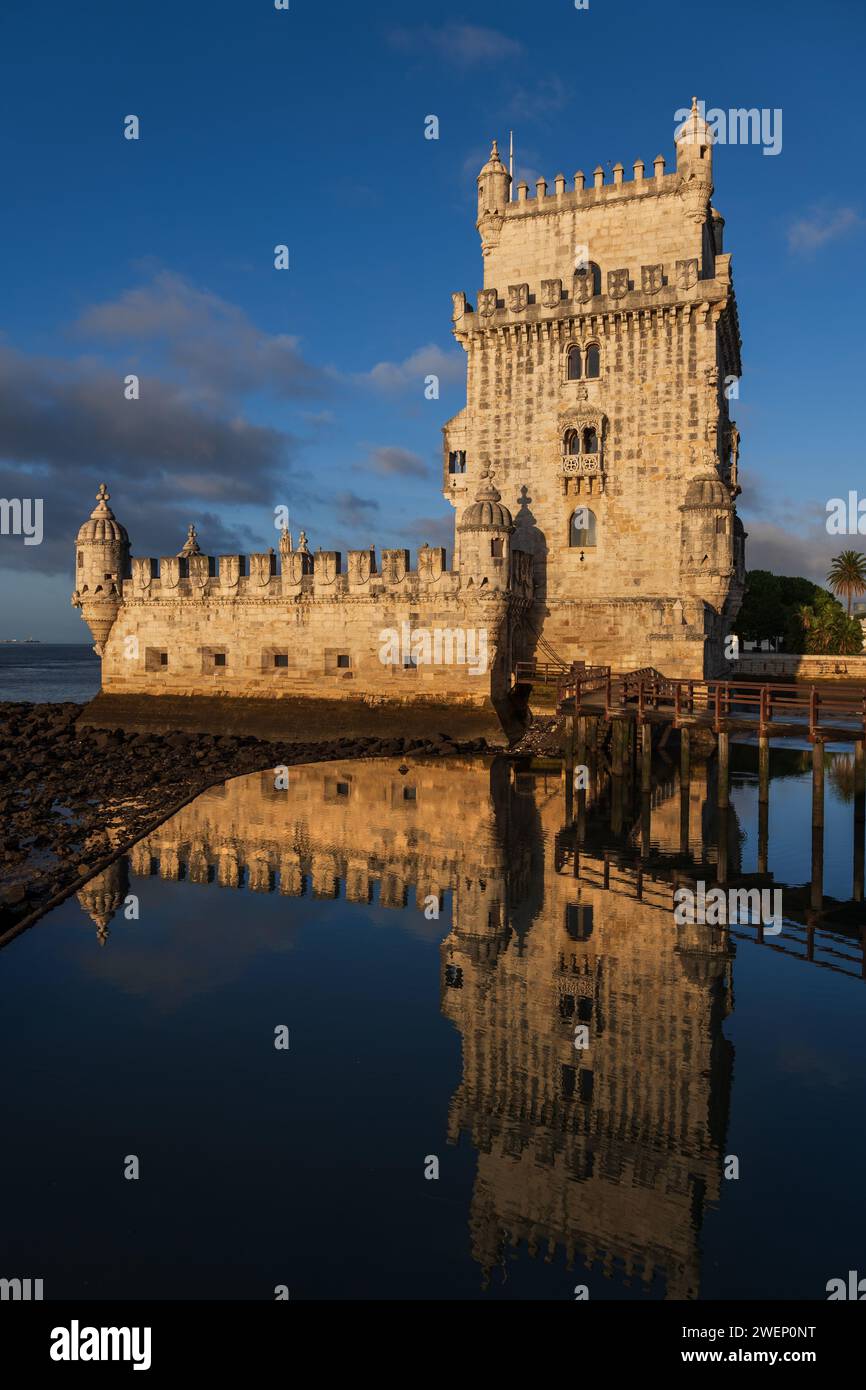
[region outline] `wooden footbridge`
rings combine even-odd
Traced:
[[[627,718],[643,723],[670,723],[676,728],[703,727],[715,733],[750,733],[779,737],[804,737],[828,741],[855,742],[866,737],[866,687],[823,688],[792,684],[758,684],[742,681],[669,679],[651,667],[613,677],[608,667],[582,667],[577,663],[557,684],[557,706],[561,713],[574,716],[603,714],[606,720]]]
[[[670,679],[652,667],[614,675],[609,667],[558,663],[553,652],[545,663],[521,663],[514,669],[517,681],[555,683],[557,712],[564,718],[563,753],[567,807],[577,798],[579,815],[583,793],[575,789],[574,770],[609,741],[609,761],[615,796],[618,782],[636,775],[639,763],[642,796],[651,797],[653,738],[662,747],[674,729],[679,733],[681,785],[689,786],[692,735],[699,736],[707,752],[718,750],[717,796],[720,811],[729,807],[730,736],[755,736],[758,745],[759,797],[759,872],[766,873],[770,741],[796,738],[812,744],[812,859],[811,908],[821,912],[823,901],[825,743],[854,745],[854,792],[853,902],[864,902],[866,811],[866,685],[823,686],[720,680]],[[719,864],[718,882],[727,881],[724,857]]]

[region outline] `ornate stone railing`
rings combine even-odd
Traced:
[[[563,455],[561,465],[561,472],[566,475],[573,476],[589,476],[601,473],[601,456],[597,454],[584,454],[580,455]]]

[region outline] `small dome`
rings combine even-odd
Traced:
[[[476,500],[466,508],[459,524],[459,530],[479,529],[513,531],[513,521],[510,511],[501,504],[501,493],[494,487],[492,473],[486,469],[481,478],[481,485],[476,495]]]
[[[698,145],[711,146],[714,142],[714,133],[698,109],[697,97],[693,97],[691,110],[685,120],[675,133],[675,144],[684,143]]]
[[[691,480],[688,486],[685,499],[685,506],[724,507],[728,509],[731,505],[730,494],[716,472],[708,471],[700,474]]]
[[[90,518],[80,527],[77,537],[77,542],[119,542],[128,545],[129,539],[126,529],[118,522],[108,504],[110,495],[105,484],[101,483],[97,495],[97,505],[92,512]]]
[[[499,154],[498,146],[498,142],[494,139],[492,143],[492,147],[490,156],[487,162],[480,171],[479,178],[490,173],[499,174],[507,174],[508,171]]]

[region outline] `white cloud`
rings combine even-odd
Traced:
[[[492,63],[517,57],[523,52],[522,45],[516,40],[494,29],[463,23],[451,22],[437,28],[427,25],[414,29],[398,28],[391,31],[388,38],[393,46],[407,52],[425,52],[431,49],[440,57],[460,67],[468,67],[483,63]]]
[[[836,240],[864,226],[863,218],[851,207],[837,208],[813,208],[808,215],[794,221],[788,229],[789,248],[793,254],[810,255],[828,242]]]
[[[412,388],[422,391],[427,375],[437,375],[441,382],[458,384],[465,380],[465,354],[460,350],[447,353],[432,342],[418,349],[401,363],[385,361],[376,364],[369,373],[362,374],[358,379],[384,391],[400,391]]]

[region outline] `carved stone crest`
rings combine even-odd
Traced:
[[[435,582],[441,577],[444,567],[444,552],[442,548],[431,548],[426,544],[419,549],[418,556],[418,568],[419,578],[424,582],[430,583]]]
[[[250,555],[250,577],[251,585],[263,588],[269,584],[273,566],[273,556],[269,553],[255,553]]]
[[[676,264],[677,274],[677,284],[679,289],[690,289],[696,285],[698,278],[698,263],[697,259],[690,259],[688,260],[678,260]]]
[[[497,290],[493,288],[479,291],[478,296],[478,310],[481,315],[486,316],[490,316],[496,311],[497,305]]]
[[[508,287],[509,303],[509,307],[513,313],[518,313],[525,311],[529,303],[529,287],[528,283],[513,285]]]
[[[574,299],[580,303],[587,303],[594,295],[594,278],[591,269],[586,266],[575,271],[573,283],[573,289]]]
[[[300,586],[304,571],[304,552],[296,551],[285,557],[283,565],[283,577],[291,586]]]
[[[150,589],[152,582],[152,561],[148,558],[132,558],[132,572],[135,589],[146,591]]]
[[[408,567],[406,550],[402,549],[391,549],[382,551],[382,570],[385,581],[395,584],[402,582],[406,575]]]
[[[164,588],[174,589],[178,586],[180,579],[180,561],[179,557],[166,557],[160,561],[160,573],[161,583]]]
[[[207,585],[209,578],[209,559],[206,555],[192,553],[188,559],[188,571],[190,580],[195,588],[204,589]]]
[[[463,292],[452,293],[452,320],[456,322],[464,316],[466,312],[467,304],[466,294]]]
[[[642,266],[642,292],[655,295],[663,286],[664,280],[664,264]]]
[[[338,570],[338,559],[337,552],[318,551],[315,556],[315,577],[318,584],[330,585],[334,583]]]
[[[372,572],[371,553],[368,549],[359,551],[350,551],[349,556],[349,569],[350,579],[353,584],[364,584],[368,583]]]
[[[545,308],[552,309],[558,307],[561,301],[562,291],[562,283],[561,279],[550,279],[541,281],[542,303]]]
[[[224,555],[219,557],[219,575],[221,588],[234,588],[238,585],[240,574],[240,555]]]
[[[607,280],[608,294],[612,299],[621,298],[628,292],[629,284],[629,273],[627,268],[620,268],[608,272]]]

